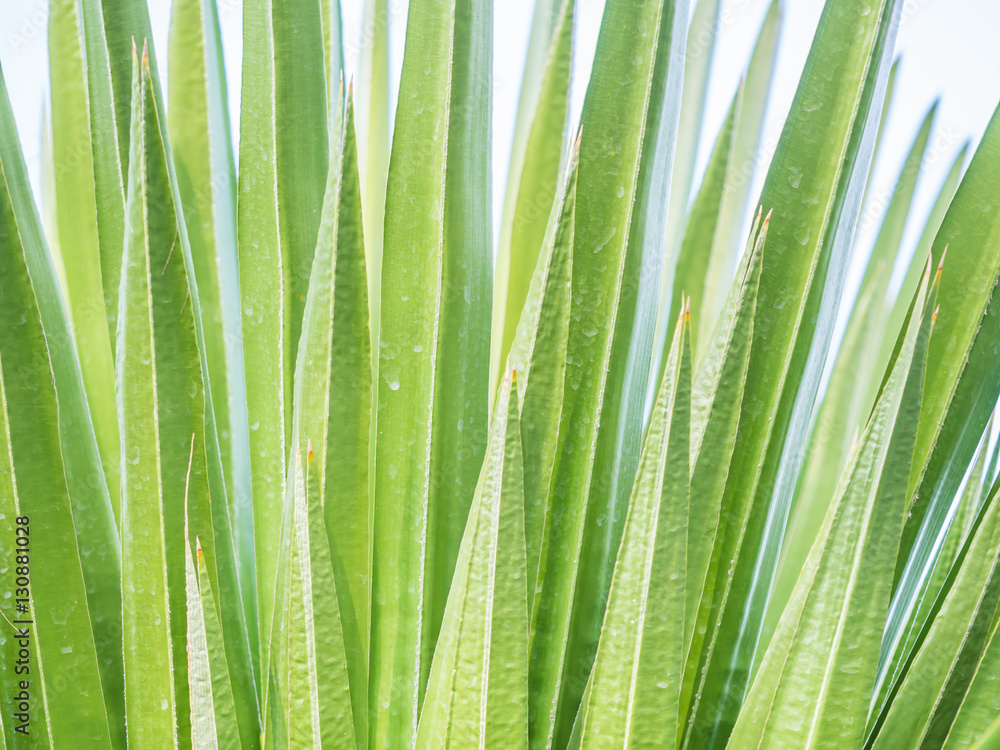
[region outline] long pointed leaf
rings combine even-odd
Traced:
[[[882,631],[891,595],[891,577],[905,512],[905,487],[911,462],[926,362],[927,342],[933,321],[934,297],[927,294],[927,276],[915,305],[923,314],[913,316],[891,376],[840,481],[837,492],[736,722],[730,741],[732,747],[756,746],[762,748],[856,746],[864,739],[864,717],[875,685]]]
[[[755,171],[760,166],[767,151],[761,140],[773,82],[778,50],[778,44],[784,19],[783,0],[772,0],[759,34],[738,96],[740,101],[726,181],[719,211],[718,225],[713,237],[706,287],[706,298],[700,318],[694,318],[698,327],[693,340],[702,342],[696,352],[695,362],[699,361],[724,305],[739,262],[739,252],[743,246],[747,207]]]
[[[639,279],[659,278],[665,234],[664,214],[677,125],[688,3],[654,0],[639,2],[612,0],[606,8],[592,74],[583,108],[574,234],[575,247],[588,249],[574,252],[565,396],[559,431],[559,444],[539,569],[540,605],[533,616],[531,740],[533,749],[564,745],[570,734],[593,658],[639,454],[658,288]]]
[[[95,19],[94,3],[75,0],[54,0],[50,1],[49,48],[53,136],[53,158],[57,171],[55,183],[56,213],[60,245],[73,250],[63,255],[71,316],[93,423],[115,512],[119,510],[119,449],[114,390],[114,335],[124,214],[124,198],[110,82],[105,51],[100,18]]]
[[[169,665],[177,714],[177,741],[182,747],[190,744],[186,668],[186,584],[184,550],[184,497],[190,495],[191,531],[201,540],[213,585],[219,592],[221,618],[243,745],[254,746],[258,732],[253,677],[221,463],[211,402],[191,254],[172,170],[172,162],[146,56],[136,68],[130,163],[126,257],[119,323],[134,344],[118,343],[118,390],[123,422],[123,467],[131,477],[122,490],[139,521],[147,524],[146,535],[161,533],[163,561],[142,562],[140,538],[129,540],[129,560],[123,564],[123,577],[147,575],[159,580],[161,572],[146,568],[163,564],[169,618],[158,625],[169,629]],[[142,597],[130,601],[125,610],[134,632],[126,628],[126,654],[142,641],[141,630],[152,626],[141,617]],[[166,686],[166,675],[147,692],[141,660],[131,665],[139,700],[147,699],[153,703]],[[131,468],[136,459],[154,462],[141,470]],[[130,721],[128,729],[142,732],[142,724]],[[156,589],[141,590],[148,596],[160,596]],[[165,741],[163,736],[154,733],[149,742]],[[122,591],[137,597],[126,585]]]
[[[76,540],[59,538],[60,546],[52,554],[62,561],[75,542],[83,575],[90,626],[97,651],[106,712],[114,747],[124,747],[124,716],[121,625],[120,546],[113,509],[85,393],[84,383],[68,315],[34,202],[3,75],[0,70],[0,164],[3,174],[3,204],[6,215],[14,217],[6,235],[11,246],[7,259],[11,261],[20,253],[29,274],[45,339],[58,405],[58,433]],[[38,495],[46,498],[52,508],[58,508],[58,493]],[[72,573],[68,572],[65,579],[56,578],[59,587],[72,586]],[[40,426],[46,421],[38,414],[34,416]],[[18,277],[11,271],[11,284]],[[44,389],[45,377],[38,382]]]
[[[244,40],[239,158],[238,235],[243,342],[249,439],[258,612],[261,649],[269,642],[284,486],[289,451],[293,370],[329,162],[328,102],[322,18],[319,0],[267,1],[248,4],[243,21]],[[262,653],[262,673],[266,673],[266,655]]]
[[[558,447],[558,432],[565,385],[566,351],[571,304],[571,279],[578,154],[574,149],[564,192],[553,207],[548,234],[531,283],[509,356],[509,366],[519,372],[521,432],[524,449],[525,530],[529,596],[534,601],[542,539],[547,512],[552,471]]]
[[[488,0],[414,1],[409,8],[401,88],[410,93],[399,100],[387,186],[378,361],[369,711],[370,745],[377,750],[411,745],[433,650],[486,443],[491,262],[489,97],[492,65],[492,3]]]
[[[496,264],[493,319],[494,376],[491,391],[492,396],[510,351],[543,243],[551,207],[557,198],[561,157],[564,152],[569,113],[569,93],[572,69],[575,0],[549,0],[536,5],[515,130]]]
[[[754,407],[744,410],[723,507],[725,538],[714,594],[709,646],[702,659],[704,671],[687,741],[690,747],[714,749],[725,744],[747,686],[791,496],[843,282],[846,252],[857,220],[861,190],[868,171],[876,125],[901,4],[893,0],[828,0],[759,202],[773,214],[761,279],[745,398]]]
[[[524,525],[524,480],[518,412],[517,376],[514,372],[503,382],[484,463],[460,551],[430,675],[415,744],[416,750],[441,750],[502,745],[513,750],[528,749],[528,609]]]
[[[337,594],[340,629],[331,637],[345,640],[353,700],[356,736],[367,738],[367,689],[370,547],[368,473],[372,378],[362,213],[352,99],[348,95],[343,144],[338,150],[340,162],[331,165],[325,202],[304,316],[297,366],[292,440],[299,451],[315,450],[315,467],[311,469],[320,491]],[[330,624],[316,623],[317,638]]]
[[[689,541],[689,515],[691,383],[689,316],[685,307],[679,319],[662,384],[645,440],[616,564],[596,658],[580,716],[580,748],[645,747],[674,736],[681,721],[681,699],[685,658],[686,576],[676,574],[685,567]]]

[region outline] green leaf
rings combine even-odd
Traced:
[[[874,748],[916,747],[925,748],[942,747],[956,715],[963,703],[971,680],[975,675],[987,651],[988,640],[994,628],[1000,603],[1000,505],[995,500],[996,490],[991,490],[990,504],[977,527],[968,550],[941,608],[906,673],[874,742]]]
[[[804,464],[795,490],[786,537],[768,604],[761,639],[761,647],[766,647],[790,597],[836,493],[838,480],[854,450],[870,414],[871,406],[862,404],[865,380],[857,378],[858,371],[869,371],[873,353],[869,343],[879,330],[877,326],[882,300],[877,294],[884,291],[888,270],[883,266],[870,287],[859,294],[837,355],[826,390],[814,419]],[[757,667],[763,654],[759,650]]]
[[[258,611],[261,649],[269,642],[268,629],[272,619],[274,585],[290,438],[293,370],[329,164],[328,111],[325,48],[320,4],[317,0],[267,1],[248,4],[244,14],[238,208],[237,215],[244,364],[245,368]],[[266,654],[261,653],[262,673],[267,674]]]
[[[118,395],[122,426],[123,464],[123,584],[125,623],[126,689],[130,742],[176,742],[184,748],[190,744],[186,648],[185,512],[180,500],[190,497],[191,533],[201,540],[210,576],[219,596],[219,608],[243,746],[258,744],[256,700],[224,483],[208,381],[191,252],[182,215],[178,214],[179,198],[147,56],[136,67],[127,211],[129,232],[126,238],[118,343]],[[160,717],[164,699],[176,714],[176,723],[143,722],[149,711]],[[163,608],[161,618],[150,618],[145,607]]]
[[[49,0],[49,80],[51,92],[53,161],[56,167],[55,212],[60,246],[73,250],[60,255],[66,270],[67,297],[90,410],[116,518],[120,507],[119,467],[120,455],[114,389],[114,340],[122,238],[124,234],[124,197],[108,64],[99,9],[92,0]]]
[[[569,116],[569,94],[572,72],[575,0],[544,0],[536,5],[518,108],[496,263],[493,318],[494,377],[491,386],[491,399],[507,360],[543,244],[551,208],[558,197],[560,164],[563,155]]]
[[[175,166],[198,290],[207,361],[229,502],[243,581],[244,610],[248,617],[254,654],[257,640],[253,580],[253,538],[241,324],[236,228],[236,183],[217,7],[215,0],[179,0],[173,4],[170,29],[169,124]]]
[[[290,480],[292,493],[284,513],[276,595],[275,622],[272,626],[270,648],[272,652],[265,709],[265,747],[321,747],[336,750],[354,750],[359,746],[355,730],[357,719],[353,717],[349,668],[333,561],[335,555],[328,542],[318,466],[314,452],[309,445],[304,466],[301,452],[296,452]]]
[[[897,74],[902,62],[901,56],[897,56],[891,65],[882,105],[882,115],[879,121],[872,158],[872,167],[877,163],[882,151],[886,127],[895,97],[895,86]],[[864,208],[869,207],[869,195],[873,184],[873,180],[876,170],[872,168],[869,172],[864,189],[864,195],[860,205]],[[914,292],[922,276],[923,266],[921,262],[918,271]]]
[[[517,374],[513,371],[502,385],[483,466],[464,535],[430,673],[415,744],[417,750],[502,746],[517,750],[528,749],[528,609],[524,523],[524,478],[518,414]]]
[[[53,156],[54,149],[50,105],[47,101],[43,105],[41,144],[41,199],[39,208],[44,235],[64,298],[68,297],[68,283],[65,272],[65,265],[62,258],[59,242],[58,217],[56,207],[56,169]]]
[[[325,72],[327,84],[327,99],[330,104],[338,101],[340,88],[343,84],[344,66],[342,23],[341,9],[339,0],[320,0],[322,17],[325,67]],[[331,120],[331,147],[335,146],[339,139],[339,129],[334,133],[334,124]]]
[[[944,747],[976,747],[976,740],[980,740],[988,747],[989,736],[992,732],[992,741],[995,745],[1000,737],[996,727],[1000,727],[1000,696],[995,688],[1000,675],[1000,641],[996,619],[989,637],[989,642],[969,683],[966,694],[951,726]]]
[[[293,443],[299,451],[315,450],[315,466],[310,470],[316,479],[331,557],[329,573],[335,577],[340,628],[334,637],[345,641],[353,700],[355,735],[367,738],[367,670],[368,658],[370,534],[369,503],[369,440],[372,394],[372,378],[362,213],[352,97],[348,94],[343,145],[338,148],[339,159],[329,170],[328,185],[304,315],[295,380]],[[317,631],[329,625],[316,623]]]
[[[687,649],[683,690],[681,697],[682,724],[678,726],[678,745],[682,737],[684,719],[691,704],[708,622],[721,551],[719,530],[721,505],[737,437],[753,331],[753,324],[769,216],[761,227],[758,212],[738,273],[705,354],[696,371],[692,388],[692,454],[691,499],[688,539],[699,540],[687,547],[687,600],[685,606],[685,642]]]
[[[759,202],[773,213],[761,278],[745,396],[750,407],[743,410],[722,512],[724,535],[706,642],[709,646],[701,657],[702,676],[686,742],[689,747],[712,750],[725,744],[746,690],[808,425],[839,301],[846,255],[858,214],[860,194],[870,163],[872,143],[901,5],[894,0],[828,0]]]
[[[971,746],[971,750],[997,750],[1000,746],[1000,716],[998,716],[988,727],[978,740]]]
[[[381,288],[382,293],[378,361],[369,713],[370,743],[375,750],[409,746],[413,740],[421,700],[487,438],[491,292],[490,109],[492,5],[485,0],[414,0],[409,7],[401,88],[410,94],[399,99],[388,178]]]
[[[81,562],[70,492],[60,440],[60,423],[53,367],[39,304],[45,299],[36,293],[29,270],[27,239],[22,233],[21,222],[41,240],[37,214],[22,215],[21,210],[30,193],[18,143],[13,136],[13,120],[5,85],[0,84],[3,121],[4,158],[0,163],[0,325],[6,334],[0,340],[0,504],[4,577],[0,631],[4,730],[14,747],[14,725],[22,723],[13,715],[24,680],[29,683],[30,732],[37,733],[38,747],[69,746],[82,742],[97,748],[112,748],[109,720],[121,718],[115,703],[105,704],[97,642],[105,635],[96,631],[89,610],[87,584]],[[23,649],[28,651],[27,672],[16,673],[14,660],[23,658]],[[51,283],[56,281],[50,264]]]
[[[777,56],[779,38],[783,21],[782,0],[772,0],[753,51],[746,74],[737,95],[739,102],[726,181],[721,201],[717,226],[713,238],[707,276],[705,301],[695,319],[697,328],[692,337],[699,347],[695,350],[695,362],[700,361],[728,295],[740,259],[739,252],[743,248],[746,211],[755,170],[765,159],[766,147],[761,141]]]
[[[101,77],[104,86],[110,77],[115,113],[115,122],[118,131],[117,138],[123,178],[127,181],[129,167],[132,82],[132,51],[137,45],[146,49],[151,63],[152,79],[157,80],[156,56],[153,47],[153,36],[146,0],[80,0],[85,6],[103,14],[103,39],[106,45],[109,69],[107,73],[102,70],[96,71]],[[99,26],[88,24],[84,32],[91,38],[88,43],[95,44],[99,41]],[[160,93],[155,89],[153,96],[160,98]]]
[[[591,78],[583,108],[573,244],[589,252],[574,252],[565,395],[559,430],[559,445],[543,541],[537,592],[541,603],[533,614],[531,740],[533,749],[564,745],[571,730],[593,660],[640,449],[648,374],[659,290],[656,284],[640,283],[640,279],[659,278],[665,232],[664,213],[676,133],[688,4],[657,0],[612,0],[606,8]]]
[[[675,320],[680,313],[682,300],[687,294],[694,309],[696,321],[700,321],[707,312],[705,304],[707,300],[707,276],[711,255],[710,251],[717,228],[720,206],[728,175],[736,113],[740,97],[739,91],[731,104],[726,118],[714,144],[704,178],[691,207],[677,260],[669,319]],[[696,338],[694,345],[699,345]]]
[[[665,355],[669,348],[669,338],[680,307],[680,295],[667,293],[671,289],[677,289],[677,277],[681,272],[680,255],[689,224],[694,174],[697,157],[704,130],[704,116],[716,41],[721,27],[721,0],[699,0],[694,5],[685,50],[682,96],[679,103],[681,116],[676,137],[676,155],[670,177],[670,192],[667,204],[665,258],[656,343],[657,351]],[[660,384],[658,377],[653,384],[654,389]]]
[[[937,365],[928,374],[927,392],[918,435],[916,462],[909,487],[916,495],[901,548],[900,569],[914,545],[928,508],[937,508],[952,497],[973,455],[984,425],[1000,393],[1000,381],[989,376],[1000,367],[992,353],[994,340],[1000,336],[1000,317],[995,310],[991,292],[1000,273],[1000,197],[997,193],[997,165],[1000,161],[1000,110],[996,111],[932,245],[935,262],[941,262],[947,249],[947,272],[942,278],[940,298],[942,309],[938,334],[932,339],[930,357]]]
[[[1000,365],[994,353],[995,343],[1000,337],[1000,307],[992,293],[1000,273],[1000,192],[996,191],[1000,148],[1000,109],[993,118],[937,234],[932,250],[934,260],[947,268],[941,280],[939,325],[930,343],[929,359],[935,363],[928,375],[908,493],[911,499],[896,571],[896,601],[887,626],[887,651],[895,649],[929,575],[937,538],[949,508],[977,448],[982,432],[1000,393]]]
[[[558,432],[565,385],[566,351],[571,305],[571,278],[577,177],[578,151],[575,147],[569,166],[565,188],[553,208],[544,247],[540,255],[508,358],[508,368],[519,371],[521,400],[520,406],[521,432],[524,454],[525,529],[527,569],[527,590],[534,601],[541,546],[547,512],[552,471],[558,448]]]
[[[882,632],[891,597],[891,578],[906,507],[905,488],[911,463],[926,362],[927,344],[934,318],[934,289],[928,295],[929,270],[914,306],[923,313],[913,316],[891,375],[840,480],[837,491],[740,712],[730,740],[732,747],[856,747],[863,742],[865,727],[859,717],[866,715],[876,677]]]
[[[188,498],[194,454],[192,437],[190,455],[181,468],[179,462],[185,452],[183,443],[162,447],[159,420],[160,409],[171,415],[173,404],[162,403],[157,392],[154,329],[150,303],[152,279],[158,276],[152,267],[166,255],[159,236],[155,245],[147,234],[147,169],[163,168],[162,163],[147,166],[145,140],[146,75],[135,58],[130,160],[126,212],[128,232],[123,262],[117,337],[117,391],[122,443],[122,577],[124,636],[125,695],[129,747],[145,748],[189,746],[190,740],[183,735],[190,731],[188,713],[186,639],[183,602],[176,601],[184,593],[183,582],[171,581],[171,563],[168,559],[168,541],[183,554],[185,538],[183,509],[172,520],[164,500],[173,493],[165,491],[162,452],[174,448],[166,466],[179,472],[166,480],[174,480],[174,497]],[[185,484],[182,490],[175,483],[183,476]],[[152,215],[157,218],[164,223],[161,209]],[[159,294],[160,306],[170,298]],[[142,64],[148,67],[148,58],[144,54]]]
[[[691,387],[689,317],[686,305],[678,321],[664,376],[650,421],[631,497],[590,682],[580,712],[580,748],[651,747],[676,734],[681,721],[681,696],[686,653],[685,628],[688,579],[676,571],[684,571],[689,542],[689,511]]]
[[[956,192],[965,162],[969,144],[965,143],[958,152],[945,179],[940,188],[936,199],[927,219],[901,286],[892,305],[883,335],[883,339],[879,361],[887,362],[891,356],[898,334],[902,327],[915,291],[919,284],[925,258],[930,255],[933,242]]]
[[[357,144],[362,189],[365,248],[367,263],[368,296],[370,315],[370,327],[373,348],[378,345],[381,268],[386,188],[390,142],[389,36],[391,19],[388,0],[364,0],[361,46],[357,89],[355,93],[357,130],[362,135]],[[373,421],[371,447],[375,446]],[[377,358],[372,364],[377,367]]]
[[[888,691],[896,687],[914,653],[915,648],[924,636],[927,628],[939,608],[942,592],[947,592],[952,583],[950,576],[956,562],[960,559],[980,509],[979,501],[983,491],[988,491],[989,487],[983,487],[981,482],[985,465],[986,454],[985,445],[988,440],[989,430],[987,430],[979,456],[973,467],[965,489],[957,501],[957,508],[949,524],[939,551],[934,559],[933,568],[908,625],[904,642],[892,653],[893,662],[882,667],[874,706],[880,709],[884,707]]]
[[[765,631],[772,632],[793,588],[835,492],[837,481],[851,451],[853,443],[862,430],[874,405],[887,366],[876,359],[880,353],[872,343],[884,329],[889,312],[886,298],[892,266],[897,256],[937,107],[936,103],[926,115],[905,161],[866,267],[857,297],[832,369],[828,386],[816,415],[804,463],[795,491],[786,539],[769,603]]]
[[[197,566],[188,545],[186,555],[187,630],[189,662],[189,688],[191,699],[192,746],[198,750],[202,748],[239,747],[240,743],[236,714],[218,611],[200,544],[196,539]]]
[[[42,497],[53,514],[50,541],[34,548],[39,555],[49,555],[53,563],[40,583],[53,589],[42,601],[45,608],[56,602],[60,608],[74,600],[74,612],[55,611],[56,620],[67,623],[57,629],[56,644],[63,636],[75,641],[72,630],[82,627],[81,642],[72,644],[77,655],[57,662],[65,666],[86,654],[87,629],[95,643],[104,699],[101,711],[105,711],[114,747],[124,747],[124,716],[121,623],[120,551],[117,529],[85,392],[81,371],[61,290],[45,241],[32,193],[3,76],[0,71],[0,169],[3,177],[2,208],[7,228],[0,244],[4,261],[13,265],[20,256],[25,266],[19,272],[14,265],[3,277],[11,284],[24,283],[26,272],[35,302],[11,292],[8,314],[29,326],[33,306],[44,333],[51,378],[37,377],[43,369],[28,370],[37,383],[29,388],[40,399],[46,399],[47,383],[54,382],[58,408],[54,404],[32,411],[29,440],[42,440],[58,419],[57,448],[47,447],[32,460],[51,461],[61,454],[62,467],[56,476],[50,468],[32,468],[22,482],[22,491],[28,490],[27,510]],[[8,343],[18,342],[17,356],[37,356],[26,343],[12,334],[3,338]],[[64,475],[69,506],[60,508],[58,481]],[[79,621],[77,607],[84,606],[83,594],[89,621],[85,628]],[[74,592],[77,564],[83,575],[83,592]],[[52,487],[31,489],[35,481],[53,482]],[[20,396],[15,404],[11,395],[15,416],[20,413]],[[71,714],[65,712],[55,719],[58,725]],[[68,680],[74,691],[81,686],[81,681]],[[85,668],[79,680],[91,681]],[[79,555],[75,564],[71,559],[73,547]],[[14,452],[15,472],[20,457]],[[59,514],[71,511],[71,517]],[[11,323],[6,330],[16,330]]]

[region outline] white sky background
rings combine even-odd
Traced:
[[[872,206],[864,209],[857,244],[861,261],[869,251],[891,189],[924,113],[938,96],[942,100],[903,245],[903,253],[911,253],[927,213],[955,153],[967,138],[977,143],[1000,97],[1000,2],[996,0],[904,0],[897,50],[903,57],[881,157],[876,166]],[[22,143],[37,193],[42,109],[48,82],[45,29],[48,0],[0,0],[0,57],[22,138]],[[494,119],[493,135],[495,231],[502,202],[520,84],[534,0],[495,0]],[[704,132],[695,181],[697,185],[714,137],[723,120],[739,78],[746,65],[769,0],[724,0]],[[785,16],[774,86],[763,141],[777,140],[823,7],[823,0],[784,0]],[[577,0],[577,41],[573,97],[574,119],[579,115],[605,0]],[[238,138],[239,76],[241,60],[241,0],[217,0],[223,32],[234,134]],[[341,0],[345,32],[345,54],[348,79],[357,70],[362,0]],[[397,86],[405,32],[406,0],[390,0],[391,64]],[[155,43],[164,80],[170,0],[149,0]],[[855,263],[848,277],[848,295],[852,296],[860,279],[860,263]],[[760,169],[751,195],[757,196],[765,174]]]

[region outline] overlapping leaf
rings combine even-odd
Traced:
[[[82,742],[97,748],[122,747],[118,724],[121,720],[121,703],[113,698],[117,670],[104,660],[113,635],[102,631],[113,624],[101,608],[112,606],[114,596],[86,574],[95,572],[81,562],[91,542],[112,543],[114,536],[91,536],[101,530],[98,523],[77,527],[76,513],[86,507],[111,514],[108,498],[76,496],[79,484],[64,456],[55,381],[66,387],[68,375],[75,374],[76,391],[63,387],[66,407],[78,421],[76,435],[82,440],[90,425],[77,369],[55,364],[51,349],[58,339],[46,339],[45,324],[64,311],[59,306],[42,315],[41,305],[60,305],[54,272],[47,258],[14,128],[7,92],[0,75],[0,121],[4,146],[0,169],[0,326],[6,332],[0,341],[0,454],[0,522],[3,528],[3,619],[0,626],[5,741],[15,748],[22,743],[14,734],[16,725],[26,724],[40,746],[64,746]],[[31,272],[42,263],[47,288],[37,292]],[[95,450],[88,468],[104,481]],[[106,548],[97,553],[115,568],[115,562]],[[65,317],[58,328],[67,331]],[[110,700],[105,700],[105,680]],[[56,704],[60,711],[46,710]]]
[[[707,650],[702,658],[703,672],[687,741],[690,747],[716,748],[725,744],[745,693],[802,450],[843,281],[844,262],[858,214],[861,189],[866,177],[900,4],[892,0],[832,0],[827,5],[763,190],[761,204],[774,212],[761,278],[742,416],[722,512],[724,535],[713,599]]]
[[[493,391],[507,360],[540,254],[551,208],[558,198],[560,162],[564,149],[569,113],[569,91],[571,82],[575,0],[544,0],[536,5],[520,98],[497,255],[493,304]]]
[[[338,159],[331,167],[304,317],[296,373],[293,424],[293,443],[299,452],[315,452],[308,469],[320,493],[317,502],[326,530],[330,572],[336,583],[337,623],[321,619],[318,604],[312,611],[314,636],[321,641],[343,641],[349,670],[356,736],[367,736],[367,679],[368,661],[370,533],[369,502],[369,440],[372,396],[372,379],[362,213],[352,99],[348,96],[342,144],[337,146]]]
[[[48,25],[52,116],[52,156],[56,171],[54,205],[60,245],[72,250],[62,255],[71,318],[92,419],[115,512],[119,513],[119,448],[114,389],[114,338],[124,213],[123,177],[120,161],[109,67],[100,8],[96,0],[51,0]]]
[[[941,608],[906,673],[877,732],[873,747],[880,749],[904,746],[926,748],[945,746],[957,715],[965,704],[972,684],[978,680],[978,670],[985,666],[984,678],[988,679],[991,658],[995,662],[994,650],[989,648],[996,626],[1000,593],[1000,506],[995,501],[996,485],[990,491],[989,503],[977,523],[971,543]],[[979,682],[967,710],[974,710],[976,701],[989,703],[991,690]],[[977,733],[988,729],[987,721],[975,727]]]
[[[614,747],[646,747],[675,736],[682,719],[681,696],[685,663],[687,583],[684,573],[689,545],[691,376],[689,315],[685,307],[680,316],[659,394],[651,417],[625,523],[595,661],[577,723],[574,746],[584,749]]]
[[[859,746],[865,735],[864,717],[875,685],[882,632],[891,597],[891,572],[894,567],[906,507],[905,488],[912,457],[935,300],[926,276],[902,347],[891,375],[839,482],[838,489],[739,714],[730,741],[730,747],[798,747]]]
[[[266,677],[264,720],[264,747],[321,747],[336,750],[353,750],[360,746],[356,732],[357,722],[352,707],[349,667],[334,567],[334,555],[328,539],[320,487],[320,474],[313,450],[307,444],[307,455],[297,452],[292,465],[292,495],[285,507],[281,530],[282,540],[275,593],[275,620],[271,628],[269,671]]]
[[[639,2],[612,0],[606,8],[592,74],[583,108],[573,245],[589,251],[574,253],[565,394],[559,430],[559,443],[538,575],[538,606],[533,617],[531,739],[533,749],[562,746],[570,733],[593,659],[640,448],[644,404],[659,289],[639,279],[659,278],[665,234],[665,204],[676,134],[687,16],[686,3],[654,0]]]
[[[126,702],[130,743],[158,747],[190,745],[186,644],[185,497],[190,515],[192,534],[200,538],[212,584],[218,591],[220,616],[243,746],[254,747],[258,741],[256,699],[224,481],[211,401],[191,255],[170,161],[147,58],[135,63],[126,239],[119,318],[117,384],[123,451],[123,590]]]
[[[871,412],[885,369],[879,359],[881,352],[873,343],[885,328],[890,309],[886,302],[891,270],[898,253],[936,111],[936,104],[924,118],[898,179],[862,279],[860,289],[832,370],[827,388],[814,420],[809,445],[793,501],[788,533],[771,597],[767,619],[772,630],[789,596],[836,490],[837,481],[851,451],[853,442],[862,431]]]
[[[490,109],[492,10],[489,0],[416,1],[409,5],[401,89],[409,93],[399,99],[389,170],[386,204],[378,358],[374,499],[369,723],[371,747],[377,750],[411,744],[421,701],[462,535],[486,445],[491,302]]]
[[[528,750],[528,601],[524,522],[524,477],[516,373],[512,371],[501,386],[487,450],[460,551],[430,674],[415,744],[416,750],[441,750],[501,746],[517,750]]]
[[[66,623],[57,630],[73,641],[70,646],[86,658],[88,637],[96,648],[104,705],[114,747],[124,747],[124,703],[122,698],[120,552],[118,533],[67,312],[32,197],[26,166],[18,143],[16,127],[2,74],[0,74],[0,164],[3,174],[3,210],[7,220],[2,257],[12,266],[5,277],[13,286],[30,278],[32,301],[26,288],[6,295],[12,320],[28,327],[35,316],[44,331],[48,365],[34,359],[34,370],[17,369],[20,378],[27,375],[37,398],[45,400],[49,381],[54,384],[58,404],[32,406],[31,434],[42,441],[57,424],[58,447],[43,450],[56,453],[36,456],[36,460],[61,461],[62,468],[32,469],[22,482],[47,481],[57,484],[31,493],[27,508],[44,497],[48,514],[37,517],[43,528],[52,523],[52,547],[34,548],[37,553],[51,556],[55,564],[69,566],[49,568],[51,580],[36,581],[43,589],[41,602],[73,603],[73,612],[55,611],[56,620]],[[60,506],[59,476],[65,477],[69,506]],[[27,344],[17,346],[17,356],[38,357],[40,353]],[[83,574],[83,589],[74,593],[74,568],[77,564]],[[8,394],[8,407],[16,418],[20,408],[20,399]],[[5,343],[17,343],[16,328],[11,323]],[[80,623],[76,617],[86,604],[89,624]],[[67,551],[77,549],[78,563],[68,560]],[[72,632],[78,627],[82,628],[79,644]],[[51,367],[51,380],[38,374]],[[15,472],[19,454],[14,450]],[[18,256],[25,267],[18,270]],[[51,677],[58,680],[58,669]]]
[[[273,594],[290,439],[293,370],[329,164],[328,106],[324,35],[320,3],[316,0],[270,1],[249,3],[244,14],[243,55],[237,219],[247,411],[260,644],[266,644],[273,610]]]

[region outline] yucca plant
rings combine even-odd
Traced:
[[[608,0],[580,122],[569,122],[575,0],[537,0],[496,249],[491,219],[492,3],[488,0],[410,0],[398,103],[389,123],[388,0],[367,0],[358,80],[344,84],[339,0],[256,0],[245,2],[239,151],[234,160],[216,0],[172,0],[167,91],[160,85],[145,0],[50,0],[50,102],[39,213],[0,74],[0,612],[0,747],[505,749],[1000,748],[1000,478],[989,424],[1000,392],[1000,319],[992,294],[1000,275],[1000,120],[994,117],[968,165],[961,148],[915,249],[901,241],[935,118],[933,108],[918,131],[870,254],[854,240],[891,90],[891,63],[902,0],[828,0],[774,155],[760,144],[783,10],[773,1],[698,188],[693,177],[721,2],[674,0]],[[849,263],[866,265],[843,340],[832,339]],[[767,170],[760,197],[750,195],[755,165]]]

